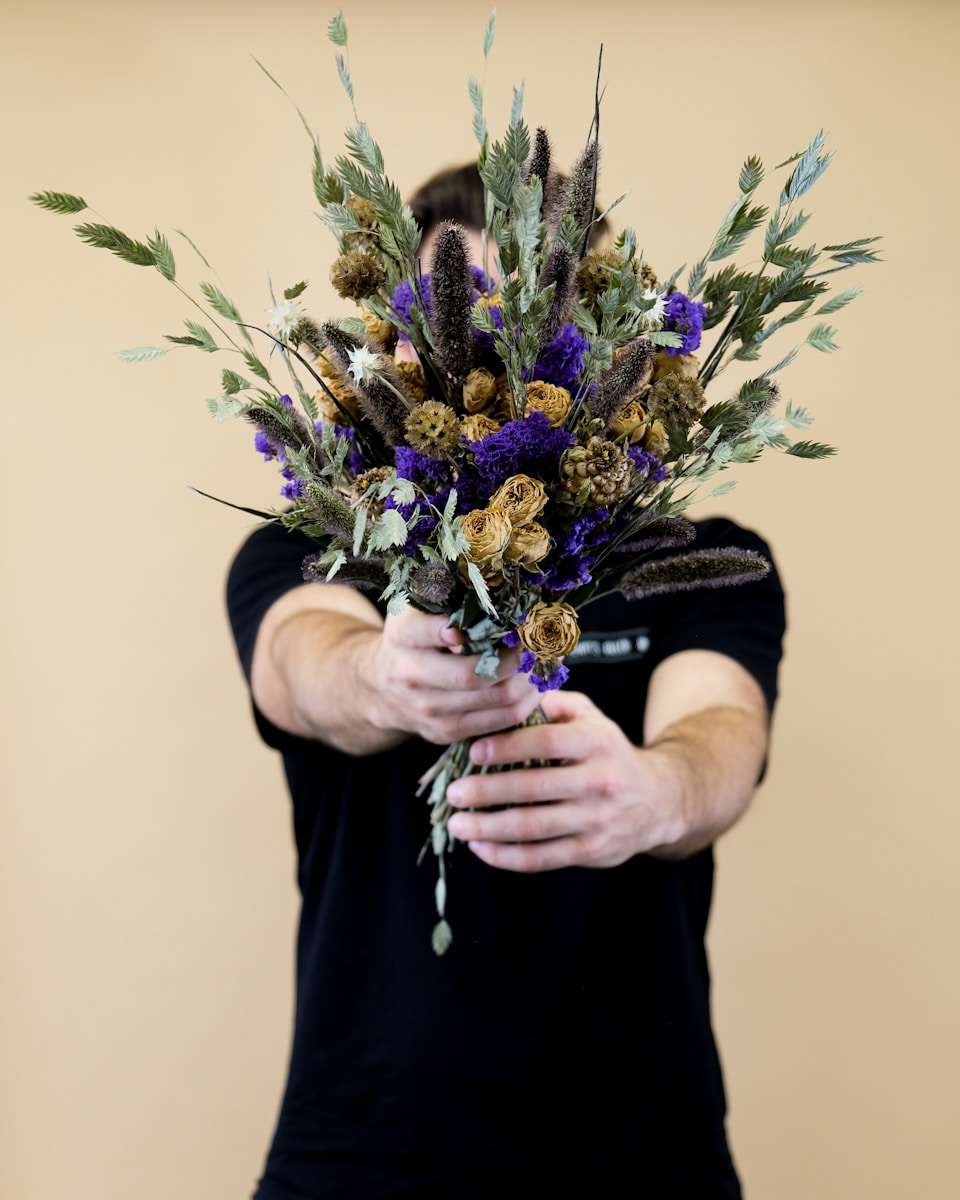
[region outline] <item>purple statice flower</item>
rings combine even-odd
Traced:
[[[516,669],[517,673],[528,673],[532,671],[536,663],[536,655],[531,650],[525,650],[522,655],[518,666]]]
[[[422,454],[411,447],[398,446],[395,451],[395,463],[398,477],[423,485],[428,481],[439,482],[443,480],[448,470],[447,464],[444,460],[432,458]]]
[[[573,434],[561,428],[553,428],[545,413],[535,411],[520,419],[508,422],[498,431],[476,442],[468,443],[473,455],[478,494],[476,501],[484,505],[495,489],[510,476],[523,473],[548,482],[556,479],[560,459],[564,451],[572,446],[575,439]]]
[[[267,436],[262,430],[258,430],[255,435],[254,442],[255,449],[262,454],[265,461],[269,461],[275,458],[277,454],[276,449],[273,444]]]
[[[502,639],[502,644],[508,648],[514,648],[519,645],[520,640],[518,632],[516,630],[512,630],[503,635]]]
[[[391,301],[392,306],[405,323],[409,325],[411,309],[415,306],[421,307],[419,300],[412,284],[406,280],[402,280],[394,290]],[[419,278],[420,288],[422,297],[422,309],[429,319],[432,309],[430,274],[422,274]],[[410,341],[409,337],[401,327],[399,334],[399,341]]]
[[[474,344],[478,355],[482,356],[492,354],[494,350],[494,334],[474,327],[473,332]],[[488,311],[497,330],[502,329],[502,316],[500,307],[496,305],[490,305]]]
[[[549,675],[544,678],[535,673],[529,677],[540,693],[558,689],[563,686],[569,677],[569,669],[563,664],[559,664]]]
[[[548,341],[541,351],[532,373],[532,380],[541,380],[556,386],[572,389],[583,368],[584,355],[589,348],[589,343],[582,335],[576,325],[568,324],[561,327],[554,337]]]
[[[705,307],[701,302],[692,300],[680,292],[674,292],[667,297],[664,308],[663,329],[680,334],[683,339],[681,346],[666,348],[668,355],[691,354],[699,347],[704,323]]]
[[[279,403],[286,408],[291,409],[293,408],[293,403],[291,397],[286,394],[279,396]]]
[[[284,499],[295,500],[304,494],[305,486],[301,480],[297,479],[291,468],[284,468],[280,473],[286,481],[282,487],[280,494]]]
[[[662,482],[667,474],[667,468],[659,458],[637,446],[629,446],[626,451],[638,474],[656,483]]]

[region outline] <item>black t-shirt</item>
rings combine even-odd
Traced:
[[[709,979],[704,944],[714,870],[710,849],[675,863],[640,855],[613,869],[569,868],[530,876],[495,870],[458,845],[449,859],[447,912],[456,940],[443,958],[430,949],[435,869],[432,854],[415,864],[428,832],[426,803],[414,795],[417,780],[441,749],[415,738],[384,754],[356,758],[280,731],[255,712],[261,735],[283,754],[292,799],[302,905],[297,954],[297,1009],[287,1088],[257,1200],[311,1200],[336,1197],[407,1197],[465,1200],[520,1196],[533,1200],[586,1187],[590,1194],[700,1200],[741,1195],[724,1134],[725,1099],[709,1017]],[[569,659],[569,689],[584,692],[640,745],[647,684],[656,664],[691,647],[723,652],[756,677],[772,711],[784,623],[783,594],[775,572],[754,583],[632,602],[611,595],[583,609],[581,646]],[[300,562],[312,544],[276,525],[253,532],[229,572],[228,603],[240,657],[248,677],[258,625],[272,602],[302,581]],[[762,540],[726,520],[699,523],[697,547],[740,546],[770,554]]]

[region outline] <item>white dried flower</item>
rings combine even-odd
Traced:
[[[300,313],[297,307],[292,301],[285,300],[269,310],[269,326],[275,330],[279,338],[286,339],[300,320]]]
[[[380,356],[365,346],[361,346],[348,351],[349,372],[357,383],[366,382],[377,375],[380,369]]]
[[[643,299],[647,301],[653,301],[652,306],[644,312],[648,328],[661,328],[665,307],[665,296],[652,289],[646,289],[643,293]]]

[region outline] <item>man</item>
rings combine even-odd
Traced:
[[[742,815],[763,768],[783,629],[782,593],[775,574],[744,587],[631,602],[611,595],[586,608],[567,688],[541,696],[516,669],[517,653],[505,652],[497,679],[482,678],[444,618],[413,611],[385,617],[383,607],[344,587],[301,583],[300,561],[311,548],[306,539],[270,525],[253,533],[230,571],[229,606],[261,733],[283,755],[293,800],[303,906],[298,945],[297,1008],[288,1087],[257,1200],[327,1197],[547,1197],[589,1187],[590,1194],[709,1198],[741,1195],[724,1136],[724,1090],[710,1026],[704,938],[712,880],[712,842]],[[476,737],[470,756],[480,766],[511,765],[512,771],[474,773],[450,786],[451,831],[462,843],[450,857],[448,911],[456,942],[442,959],[431,951],[433,874],[414,865],[426,835],[426,805],[415,797],[416,781],[444,743]],[[420,192],[412,205],[427,235],[438,220],[451,217],[476,230],[483,217],[473,176],[446,172]],[[702,523],[696,545],[767,549],[756,537],[722,520]],[[550,724],[515,728],[540,702]]]

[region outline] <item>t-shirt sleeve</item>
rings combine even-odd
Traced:
[[[249,684],[255,642],[260,625],[268,609],[285,593],[303,584],[302,563],[304,558],[317,549],[316,544],[304,534],[288,530],[277,523],[270,523],[259,527],[249,536],[238,552],[229,570],[226,589],[227,610],[241,666]],[[254,714],[259,732],[267,743],[277,749],[285,749],[293,737],[276,728],[254,705]]]
[[[662,624],[662,635],[654,641],[652,667],[676,653],[691,649],[704,649],[722,653],[736,661],[748,671],[761,687],[771,715],[777,698],[777,676],[786,624],[784,591],[769,546],[755,533],[722,518],[699,523],[695,549],[736,547],[758,552],[771,563],[771,570],[765,577],[744,584],[679,593],[663,597],[661,602],[670,615]]]

